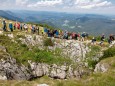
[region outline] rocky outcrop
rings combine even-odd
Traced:
[[[115,46],[115,41],[112,41],[112,42],[109,47],[111,47]]]
[[[88,46],[85,46],[84,43],[76,40],[67,40],[61,39],[51,38],[54,43],[54,46],[50,46],[47,48],[51,51],[56,51],[57,48],[61,49],[62,52],[61,53],[63,56],[68,57],[74,61],[75,62],[79,62],[83,60],[83,58],[84,60],[86,56],[85,56],[87,52],[90,52],[90,48],[89,50]],[[25,39],[21,38],[19,39],[21,40],[23,44],[25,44],[29,46],[36,46],[36,44],[38,48],[42,50],[46,48],[44,47],[43,43],[44,37],[43,36],[35,35],[31,36],[33,35],[25,35]]]
[[[11,57],[6,51],[5,47],[1,46],[0,47],[0,53],[1,51],[0,56],[1,60],[0,61],[0,79],[3,80],[28,80],[32,78],[31,75],[30,70],[28,70],[28,68],[22,65],[22,66],[17,64],[15,59],[13,58],[11,58]]]
[[[66,78],[66,74],[67,68],[66,66],[58,66],[54,64],[50,69],[50,71],[49,76],[53,78],[65,79]]]
[[[39,84],[36,86],[48,86],[50,85],[44,84]]]
[[[98,63],[95,67],[94,72],[107,72],[110,67],[111,66],[107,63]]]
[[[0,61],[0,77],[1,75],[0,79],[4,79],[3,80],[5,79],[12,80],[28,80],[32,78],[31,75],[31,74],[27,68],[26,67],[17,65],[15,59],[7,58],[9,59]]]
[[[51,65],[48,65],[43,63],[39,64],[41,63],[37,63],[29,61],[28,61],[32,70],[34,77],[41,77],[45,75],[51,77],[51,78],[60,79],[73,78],[77,78],[77,79],[82,77],[82,76],[90,73],[91,72],[84,69],[81,67],[77,67],[73,69],[72,66],[68,66],[64,65],[63,66],[59,66],[55,64]]]

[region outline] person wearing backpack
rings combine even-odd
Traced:
[[[93,36],[92,42],[93,46],[95,44],[96,40],[95,36],[94,38]]]
[[[101,36],[101,40],[100,45],[102,46],[103,43],[105,39],[105,35],[104,34]]]
[[[81,41],[84,41],[85,39],[85,33],[84,31],[81,35]]]
[[[9,24],[10,31],[13,32],[13,25],[11,21]]]
[[[110,34],[108,41],[110,45],[115,39],[113,34]]]

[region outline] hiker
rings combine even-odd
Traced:
[[[88,33],[85,33],[85,38],[87,41],[89,34]]]
[[[17,23],[17,28],[19,31],[20,27],[20,23]]]
[[[72,35],[72,39],[76,39],[76,33],[74,32],[70,35]]]
[[[84,31],[81,35],[81,41],[84,41],[85,39],[85,33]]]
[[[14,25],[14,30],[16,30],[17,26],[16,22]]]
[[[56,38],[59,38],[59,33],[57,29],[55,33]]]
[[[20,30],[24,29],[23,28],[23,25],[21,23],[20,25]]]
[[[14,23],[14,27],[13,25],[15,31],[16,28]]]
[[[80,33],[77,33],[77,40],[80,41],[80,37],[81,37]]]
[[[67,30],[65,30],[63,35],[63,39],[68,39],[68,34]]]
[[[13,26],[12,22],[9,23],[9,27],[11,31],[12,33],[13,31]]]
[[[24,28],[26,32],[28,32],[28,28],[27,24],[24,24]]]
[[[96,41],[96,38],[94,37],[93,36],[91,44],[92,43],[94,45]]]
[[[32,32],[34,35],[35,31],[35,25],[32,25],[31,33]]]
[[[36,31],[39,36],[39,28],[40,27],[36,26]]]
[[[53,34],[52,30],[48,30],[48,34],[47,32],[48,36],[48,37],[52,37],[53,35]]]
[[[110,45],[115,39],[113,34],[110,34],[108,41]]]
[[[3,31],[6,31],[6,27],[7,28],[5,19],[4,18],[2,23],[3,25]]]
[[[105,39],[105,35],[104,34],[101,36],[101,40],[100,45],[102,45]]]
[[[44,28],[44,32],[46,36],[48,32],[47,28]]]

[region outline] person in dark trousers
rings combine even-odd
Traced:
[[[96,40],[95,36],[94,38],[93,36],[92,42],[93,46],[95,44]]]
[[[111,44],[115,39],[113,34],[110,34],[108,41],[109,44]]]
[[[7,25],[6,27],[6,22],[7,21],[3,20],[3,31],[6,31]]]
[[[13,31],[13,25],[11,21],[9,24],[9,28],[12,33]]]
[[[105,39],[105,35],[102,35],[100,45],[102,46],[103,43]]]
[[[20,25],[20,30],[24,29],[23,28],[23,25],[21,23]]]

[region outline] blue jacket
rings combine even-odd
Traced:
[[[12,29],[13,27],[13,25],[11,24],[9,24],[9,28]]]

